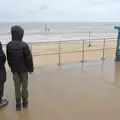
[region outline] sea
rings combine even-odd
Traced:
[[[120,23],[118,22],[89,22],[91,23],[83,22],[18,22],[13,22],[7,23],[1,22],[0,25],[0,40],[2,43],[3,44],[7,44],[10,40],[11,42],[11,36],[10,31],[12,26],[15,25],[19,25],[23,28],[25,32],[23,40],[24,41],[28,43],[41,42],[55,41],[59,41],[72,40],[72,41],[77,40],[91,39],[95,40],[104,38],[116,38],[117,36],[117,30],[113,27],[118,26],[120,25]]]

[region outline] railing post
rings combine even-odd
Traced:
[[[84,62],[84,51],[85,53],[84,49],[85,41],[83,39],[82,50],[82,61],[80,62]]]
[[[61,65],[61,43],[59,39],[58,48],[58,53],[59,61],[58,65]]]
[[[91,44],[91,30],[89,30],[89,43],[88,47],[89,47],[93,46]]]
[[[104,37],[103,44],[103,51],[102,60],[105,60],[105,44],[106,42]]]

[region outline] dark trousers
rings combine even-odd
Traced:
[[[0,82],[0,101],[1,103],[4,91],[4,82],[2,85]]]
[[[23,102],[24,103],[28,102],[28,87],[27,89],[28,85],[28,72],[23,72],[25,73],[15,73],[14,72],[13,77],[15,88],[16,103],[19,103],[17,104],[21,103],[21,98]]]

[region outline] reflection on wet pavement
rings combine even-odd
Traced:
[[[104,62],[100,61],[94,61],[82,63],[77,63],[65,64],[60,67],[56,66],[41,67],[37,67],[34,74],[31,76],[29,76],[29,105],[28,109],[25,109],[20,112],[15,112],[14,87],[12,79],[12,76],[10,72],[8,72],[8,80],[5,87],[5,95],[10,100],[9,105],[5,108],[0,110],[0,120],[11,120],[9,119],[16,120],[120,120],[120,114],[119,116],[120,110],[120,79],[119,81],[120,75],[120,63],[116,63],[112,60],[105,60]]]

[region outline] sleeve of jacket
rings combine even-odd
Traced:
[[[6,57],[3,51],[3,58],[4,66],[6,61]]]
[[[11,69],[11,63],[9,50],[9,46],[8,44],[6,48],[7,60],[8,64]]]
[[[2,58],[3,63],[2,61],[2,63],[5,65],[6,59],[6,57],[4,53],[2,48],[2,44],[0,42],[0,54]]]
[[[27,65],[28,71],[29,72],[33,72],[34,71],[33,60],[33,59],[30,48],[29,48],[28,44],[25,44],[24,51],[23,49],[24,55],[24,57]]]

